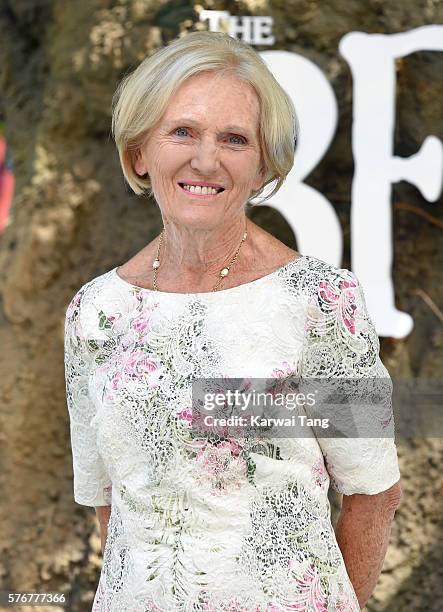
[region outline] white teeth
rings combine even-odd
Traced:
[[[183,188],[192,193],[194,193],[204,195],[213,195],[217,193],[218,193],[218,191],[212,187],[188,185],[189,184],[183,184]]]

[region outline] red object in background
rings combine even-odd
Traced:
[[[11,206],[14,188],[14,176],[11,170],[6,167],[6,142],[3,136],[0,135],[0,235],[4,230],[7,223],[9,212]]]

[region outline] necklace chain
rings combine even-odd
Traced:
[[[236,261],[240,250],[242,245],[247,237],[247,231],[245,230],[244,234],[238,247],[233,257],[227,266],[221,269],[219,273],[219,278],[214,286],[211,291],[216,291],[224,279],[229,273],[231,268]],[[152,264],[153,272],[153,289],[158,292],[157,279],[157,272],[160,265],[160,250],[163,243],[163,239],[165,234],[165,228],[163,228],[161,232],[157,249],[156,257]]]

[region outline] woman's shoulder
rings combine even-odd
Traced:
[[[84,282],[76,291],[70,300],[66,312],[66,321],[71,322],[77,320],[83,330],[93,329],[96,333],[96,328],[100,326],[100,314],[103,312],[106,301],[113,300],[115,296],[113,282],[113,276],[116,268],[114,268],[103,273],[99,274]]]
[[[111,284],[112,277],[116,268],[114,267],[87,280],[77,289],[72,299],[73,300],[81,301],[82,304],[87,304],[94,300],[97,296],[102,294]]]
[[[304,292],[312,293],[321,288],[322,281],[338,288],[346,282],[356,282],[355,275],[348,269],[328,262],[311,254],[304,254],[294,250],[266,231],[254,225],[257,249],[256,260],[269,262],[268,268],[277,271],[278,275],[295,288]]]
[[[314,294],[326,286],[330,286],[331,290],[339,292],[346,286],[358,286],[358,280],[353,272],[347,268],[338,266],[312,255],[306,254],[299,257],[291,261],[281,269],[281,274],[285,281],[294,287],[310,295]]]

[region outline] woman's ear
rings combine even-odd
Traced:
[[[133,155],[133,166],[135,171],[138,176],[142,177],[146,175],[147,173],[146,165],[141,152],[138,148]]]
[[[266,166],[264,162],[263,161],[258,172],[256,176],[256,179],[254,183],[254,191],[259,191],[263,185],[265,180],[266,172]]]

